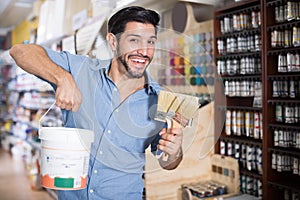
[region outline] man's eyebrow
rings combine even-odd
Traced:
[[[128,34],[127,37],[130,36],[138,37],[142,37],[142,35],[134,34]],[[155,35],[149,37],[152,39],[157,39],[157,36],[153,36]]]
[[[157,39],[157,36],[152,36],[149,38]]]

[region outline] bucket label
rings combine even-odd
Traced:
[[[55,177],[54,180],[54,186],[60,188],[80,188],[82,184],[81,178],[80,177],[78,178],[63,178]]]
[[[77,180],[80,180],[80,177],[86,177],[88,172],[89,152],[85,151],[65,151],[63,152],[55,150],[50,149],[46,149],[44,148],[41,154],[42,158],[41,172],[43,176],[47,174],[52,178],[58,177],[63,178],[76,178],[78,179],[74,180],[74,185],[80,185]]]

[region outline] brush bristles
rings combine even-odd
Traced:
[[[199,98],[192,96],[184,95],[183,97],[184,99],[180,107],[180,109],[179,111],[181,115],[188,119],[192,118],[192,117],[194,114],[198,109],[200,105],[199,102]]]
[[[181,124],[183,127],[187,126],[191,124],[191,121],[190,121],[197,110],[198,110],[199,106],[199,100],[197,97],[180,94],[178,94],[183,100],[180,106],[180,107],[175,115],[174,120]]]
[[[168,112],[167,117],[171,119],[173,118],[176,112],[178,112],[178,108],[179,109],[181,104],[183,100],[183,99],[178,96],[175,96],[175,97],[170,107],[169,108]]]
[[[201,105],[199,101],[199,98],[192,96],[181,94],[165,91],[160,91],[158,98],[157,112],[156,113],[155,119],[161,121],[166,121],[166,118],[173,119],[179,123],[184,127],[190,124],[190,120],[194,114],[198,109]]]
[[[162,121],[166,121],[166,118],[170,107],[176,96],[173,94],[169,92],[165,91],[160,91],[158,97],[157,111],[155,116],[155,120]]]

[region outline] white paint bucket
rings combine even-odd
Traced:
[[[44,187],[59,190],[76,190],[85,188],[86,186],[88,172],[90,151],[91,144],[94,139],[94,135],[93,131],[82,129],[58,127],[41,127],[39,131],[39,137],[41,141],[42,148],[41,153],[41,185]]]

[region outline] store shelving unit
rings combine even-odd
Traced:
[[[31,189],[36,190],[43,189],[40,185],[39,173],[40,163],[39,157],[41,148],[40,142],[38,136],[39,120],[43,114],[53,103],[55,99],[54,93],[51,87],[46,83],[34,76],[22,70],[13,62],[4,63],[0,68],[3,76],[1,77],[2,87],[1,89],[3,105],[5,105],[1,113],[1,127],[0,131],[1,141],[1,145],[4,150],[11,153],[14,158],[23,160],[29,180]],[[54,120],[52,120],[47,116],[41,123],[50,126]],[[55,122],[60,124],[59,116],[54,108],[50,113],[56,116]],[[56,192],[48,189],[46,190],[55,197]],[[2,62],[4,59],[0,58]]]
[[[267,162],[265,168],[267,172],[264,183],[265,189],[268,199],[293,199],[299,196],[300,188],[299,181],[300,181],[298,161],[300,157],[300,149],[298,148],[296,139],[298,134],[300,134],[300,126],[299,116],[294,109],[299,109],[300,105],[299,94],[300,66],[290,66],[289,63],[281,62],[280,56],[295,55],[299,56],[300,52],[299,48],[300,46],[299,39],[293,39],[299,31],[293,31],[300,28],[300,17],[299,13],[293,13],[292,9],[293,5],[299,4],[299,1],[290,1],[266,0],[264,9],[265,17],[265,56],[266,58],[264,62],[265,68],[265,105],[267,114],[265,121],[265,129],[268,134],[264,143],[266,150],[265,157]],[[275,35],[282,31],[284,39],[277,40]],[[276,82],[287,84],[288,88],[282,87],[277,88]],[[288,114],[290,108],[295,112],[290,115]],[[281,16],[279,12],[281,8],[285,10]],[[296,83],[295,88],[291,86]],[[287,135],[288,138],[284,139]]]
[[[250,188],[243,189],[243,180],[241,180],[241,191],[258,196],[263,199],[294,199],[299,196],[300,188],[299,163],[300,153],[298,137],[300,134],[300,122],[299,115],[300,99],[299,101],[300,71],[299,62],[300,44],[298,36],[300,24],[299,1],[277,0],[249,0],[232,4],[216,11],[215,16],[214,34],[215,36],[215,52],[214,52],[217,69],[215,89],[216,96],[215,101],[215,132],[222,134],[216,135],[218,142],[214,152],[233,156],[243,163],[243,150],[234,148],[233,144],[247,144],[251,147],[260,147],[262,151],[260,155],[262,159],[262,174],[246,169],[241,165],[240,173],[241,177],[244,175],[260,181],[262,185],[262,197],[259,192],[256,193]],[[239,136],[228,134],[228,116],[225,110],[245,110],[251,112],[260,112],[263,119],[260,128],[262,134],[259,139]],[[228,92],[224,86],[226,80],[235,80],[240,82],[246,79],[260,80],[262,84],[261,101],[261,107],[253,106],[254,98],[228,95],[224,98],[221,94]],[[238,37],[242,35],[251,35],[253,34],[260,34],[261,38],[261,46],[260,51],[254,52],[233,52],[220,51],[218,40],[224,40],[229,37]],[[261,72],[249,75],[233,74],[227,74],[222,65],[218,65],[218,60],[223,60],[234,59],[247,56],[261,57]],[[226,33],[221,29],[221,21],[234,15],[251,13],[251,18],[253,11],[260,11],[260,27],[241,30],[232,30]],[[296,12],[292,11],[296,4]]]
[[[222,8],[215,11],[214,29],[215,43],[214,53],[216,68],[215,95],[215,131],[218,142],[215,148],[215,152],[223,155],[235,157],[239,162],[240,166],[240,175],[241,183],[240,188],[241,192],[262,198],[262,187],[264,174],[262,171],[264,161],[262,161],[263,141],[263,130],[261,126],[263,110],[261,105],[263,75],[262,68],[262,39],[261,10],[262,6],[260,0],[251,0],[237,3]],[[254,87],[257,83],[259,85],[258,89]],[[254,125],[256,119],[258,124]],[[255,101],[259,98],[258,103]]]

